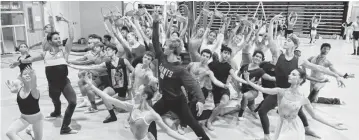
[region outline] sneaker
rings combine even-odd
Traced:
[[[61,116],[61,112],[60,114],[56,114],[54,112],[50,113],[50,115],[44,118],[50,120],[51,119],[60,118]]]
[[[60,135],[72,134],[76,134],[79,132],[76,130],[74,130],[69,127],[65,129],[61,129],[60,131]]]
[[[87,110],[83,113],[89,114],[90,113],[94,113],[98,112],[98,110],[91,107],[89,107],[88,110]]]
[[[117,117],[108,117],[102,122],[104,123],[108,123],[112,122],[117,121]]]
[[[88,100],[84,100],[81,104],[77,106],[77,108],[81,108],[90,106],[90,104]]]
[[[183,127],[180,125],[178,125],[177,130],[179,134],[184,135],[185,133],[184,129],[186,128],[184,127]]]
[[[243,117],[238,117],[238,121],[244,121],[246,119]]]

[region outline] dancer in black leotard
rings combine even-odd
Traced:
[[[6,134],[10,140],[22,140],[17,134],[31,124],[34,132],[33,139],[38,140],[42,140],[43,130],[43,116],[41,112],[40,113],[39,102],[40,95],[36,82],[37,82],[35,72],[28,66],[21,70],[20,79],[22,83],[14,83],[7,80],[6,84],[12,93],[17,93],[17,102],[21,113],[20,118],[16,119],[10,126]]]
[[[315,43],[315,38],[317,34],[317,28],[320,23],[321,19],[321,15],[320,15],[318,20],[316,17],[316,15],[314,15],[311,21],[311,25],[310,29],[311,27],[310,36],[310,43],[311,45]]]
[[[17,48],[20,52],[21,54],[22,55],[18,57],[17,61],[22,61],[20,60],[26,59],[32,56],[29,53],[29,48],[25,43],[21,43]],[[24,70],[24,68],[27,68],[25,67],[30,66],[31,68],[32,63],[27,63],[29,64],[21,64],[19,65],[20,71]],[[10,65],[10,68],[14,68],[16,66],[14,65]]]
[[[47,40],[51,46],[50,50],[41,53],[41,54],[22,60],[18,62],[14,62],[13,65],[19,65],[22,63],[31,63],[37,61],[44,60],[45,64],[45,69],[46,77],[48,81],[49,91],[49,95],[54,105],[54,111],[46,118],[51,118],[60,117],[61,113],[61,105],[60,96],[62,92],[68,102],[68,106],[65,113],[61,129],[59,134],[74,134],[78,132],[71,129],[69,126],[71,122],[71,118],[75,109],[76,105],[76,94],[68,78],[68,71],[67,62],[69,54],[71,49],[74,36],[73,29],[73,24],[66,19],[62,18],[61,20],[66,22],[68,24],[69,32],[69,39],[66,45],[64,50],[62,47],[62,42],[58,32],[53,32],[47,35]]]

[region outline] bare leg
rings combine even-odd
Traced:
[[[43,134],[43,120],[41,120],[37,122],[32,125],[33,131],[34,132],[33,139],[36,140],[42,140]]]
[[[18,135],[18,133],[26,128],[29,124],[28,122],[21,118],[20,118],[16,120],[10,125],[10,126],[6,134],[9,139],[12,140],[22,140]]]
[[[212,123],[215,117],[217,117],[221,111],[221,109],[222,109],[228,104],[229,100],[229,96],[225,94],[224,94],[221,99],[220,103],[217,107],[213,109],[213,111],[206,124],[208,129],[212,131],[214,130],[214,129],[212,125]]]

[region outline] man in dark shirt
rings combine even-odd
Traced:
[[[160,116],[170,111],[174,112],[179,118],[183,122],[189,125],[199,138],[200,136],[202,140],[210,140],[203,129],[198,122],[193,116],[186,102],[186,98],[181,89],[181,86],[185,87],[187,93],[195,96],[199,100],[196,104],[199,111],[197,115],[200,116],[203,110],[203,106],[205,99],[198,83],[184,67],[180,65],[178,57],[182,49],[180,39],[175,39],[167,40],[164,48],[164,52],[162,51],[161,46],[159,42],[159,23],[160,19],[158,14],[156,12],[154,15],[152,43],[156,53],[156,57],[159,61],[159,83],[160,91],[162,94],[162,98],[154,104],[153,108]],[[155,122],[152,122],[149,128],[149,133],[150,131],[157,140],[157,131]]]
[[[246,83],[246,81],[245,81],[236,75],[235,72],[229,63],[229,61],[231,57],[232,49],[224,45],[222,45],[221,52],[221,60],[214,60],[210,63],[208,65],[211,71],[213,72],[216,79],[225,84],[227,83],[228,76],[231,75],[232,78],[237,81],[242,83]],[[216,107],[214,108],[212,113],[209,119],[207,120],[206,125],[208,129],[213,131],[214,129],[212,125],[212,122],[216,116],[218,116],[221,110],[222,109],[228,104],[230,95],[229,89],[224,89],[226,88],[219,87],[212,82],[212,91],[214,103]]]

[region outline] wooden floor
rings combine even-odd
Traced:
[[[346,105],[336,106],[338,105],[321,105],[315,104],[316,111],[325,118],[334,121],[343,122],[349,130],[345,131],[339,131],[331,128],[311,119],[309,115],[308,116],[310,127],[322,136],[322,140],[358,140],[357,135],[359,128],[358,124],[359,112],[359,95],[356,89],[359,81],[358,78],[345,80],[346,88],[341,89],[337,87],[335,79],[330,78],[331,82],[327,84],[320,93],[321,96],[332,97],[338,97],[345,101]],[[134,140],[130,130],[124,128],[123,124],[129,113],[118,114],[118,122],[107,124],[101,123],[108,113],[103,105],[99,106],[100,111],[95,114],[84,114],[85,108],[77,109],[76,108],[71,126],[80,132],[75,135],[59,135],[59,131],[61,124],[61,119],[50,121],[44,121],[44,140],[97,140],[101,139],[112,140]],[[215,131],[208,133],[212,140],[253,140],[263,138],[263,132],[261,126],[260,121],[245,113],[246,120],[239,123],[233,122],[228,116],[214,123]],[[328,57],[334,64],[337,69],[342,72],[355,73],[358,77],[359,67],[359,56],[353,56],[349,55],[352,51],[352,44],[345,43],[344,41],[332,40],[318,40],[315,47],[306,45],[309,39],[302,39],[301,44],[302,56],[306,58],[319,53],[320,44],[324,42],[328,42],[332,44],[332,49]],[[4,66],[1,70],[1,139],[7,140],[5,133],[10,124],[19,117],[20,113],[16,103],[16,95],[11,94],[4,84],[5,80],[14,78],[18,73],[18,69],[10,69]],[[43,62],[35,62],[33,66],[38,76],[38,83],[41,93],[40,104],[42,112],[47,115],[53,110],[53,106],[48,94]],[[69,77],[76,92],[79,93],[77,85],[77,71],[70,68]],[[271,131],[273,134],[277,125],[278,115],[272,110],[269,115],[271,126]],[[159,140],[168,140],[172,139],[160,130],[159,135]],[[309,95],[309,83],[306,83],[301,90],[304,94]],[[185,136],[192,139],[196,138],[194,134],[191,130],[185,130],[188,132]],[[64,111],[67,105],[66,100],[61,96],[62,103],[62,110]],[[26,140],[31,138],[24,132],[19,132],[20,136]],[[316,139],[308,136],[306,140],[314,140]],[[2,60],[15,59],[15,55],[13,58],[2,58]],[[262,99],[258,98],[256,102],[259,103]],[[240,54],[236,58],[240,61]]]

